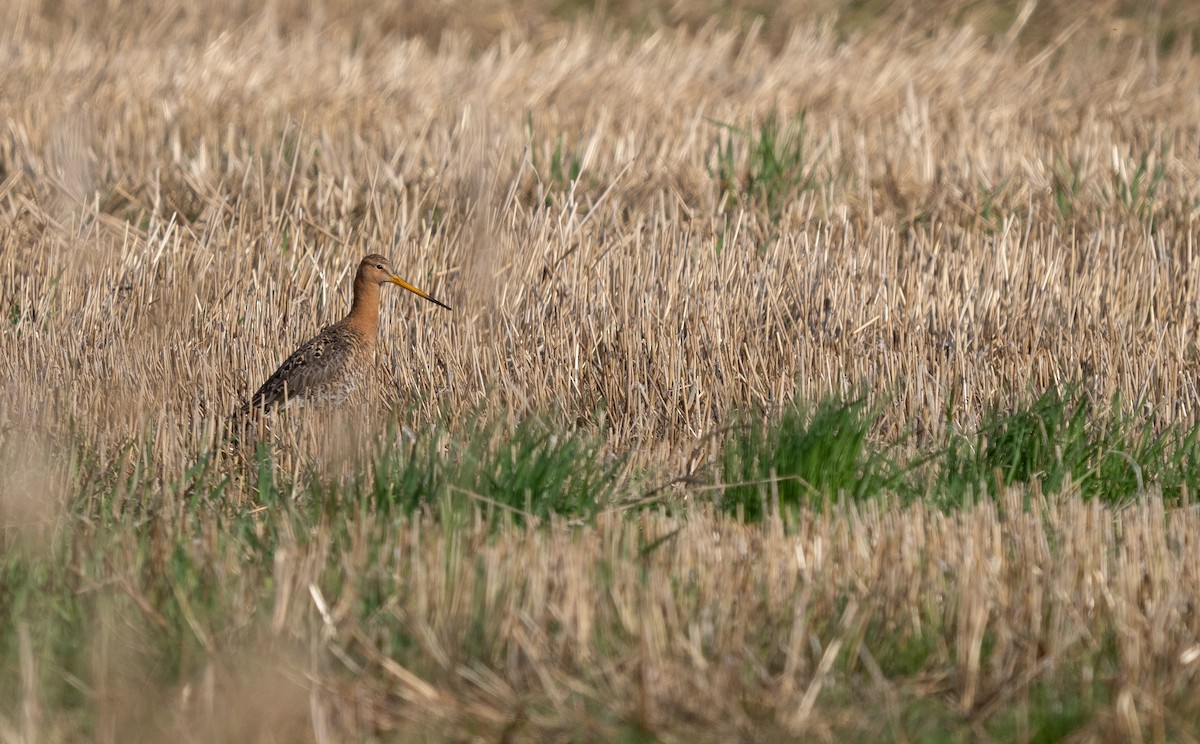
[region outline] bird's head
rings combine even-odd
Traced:
[[[390,283],[401,287],[448,310],[451,308],[428,294],[418,289],[395,274],[388,258],[378,254],[370,254],[363,258],[358,269],[357,279],[380,285]]]

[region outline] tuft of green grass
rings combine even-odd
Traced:
[[[1058,155],[1055,160],[1055,166],[1052,183],[1055,204],[1060,220],[1069,220],[1074,216],[1076,208],[1082,189],[1083,182],[1081,177],[1082,163],[1078,157],[1069,161]]]
[[[1114,168],[1112,185],[1115,201],[1131,214],[1143,221],[1151,221],[1155,214],[1160,189],[1166,175],[1165,161],[1169,158],[1169,147],[1164,146],[1159,152],[1148,150],[1142,153],[1135,168],[1130,171],[1123,167]]]
[[[811,155],[808,151],[805,114],[802,110],[792,121],[782,127],[777,121],[777,114],[771,111],[754,131],[722,122],[712,121],[723,133],[717,140],[715,164],[710,170],[724,199],[723,206],[727,213],[739,206],[763,211],[773,225],[778,222],[788,204],[794,202],[803,192],[819,190],[822,186],[814,174]]]
[[[776,510],[790,511],[844,498],[860,499],[877,494],[890,486],[898,484],[902,475],[885,453],[875,448],[867,436],[879,417],[862,399],[845,403],[830,397],[810,409],[800,402],[790,405],[776,423],[744,418],[725,442],[723,457],[721,508],[728,512],[742,514],[747,520],[756,521]]]
[[[497,524],[511,519],[519,523],[527,519],[542,520],[552,515],[586,520],[616,500],[628,458],[604,452],[601,439],[586,432],[563,432],[537,418],[528,418],[506,432],[497,424],[478,420],[465,435],[455,436],[436,426],[418,434],[403,433],[392,436],[373,456],[372,469],[357,476],[348,486],[323,485],[326,500],[355,503],[379,516],[410,515],[424,508],[447,515],[478,507],[487,519]]]
[[[576,150],[566,151],[564,145],[564,137],[560,134],[556,139],[549,166],[549,180],[554,187],[565,191],[578,180],[582,170],[582,155]]]
[[[978,192],[981,197],[981,203],[977,212],[978,223],[985,233],[992,235],[998,233],[1004,224],[1006,211],[1001,198],[1007,187],[1007,183],[1002,183],[995,187],[990,187],[983,183],[978,184]]]
[[[537,178],[545,192],[540,203],[547,208],[552,205],[555,194],[567,194],[578,183],[583,171],[583,150],[580,145],[570,146],[564,134],[558,133],[554,140],[554,144],[547,163],[539,153],[539,148],[531,147],[529,153],[530,161]],[[526,136],[531,143],[535,141],[536,134],[531,112],[526,118]]]
[[[1126,411],[1119,396],[1114,396],[1102,411],[1078,384],[1049,389],[1024,406],[1007,412],[994,406],[973,436],[952,435],[938,459],[931,495],[940,504],[960,504],[971,494],[997,494],[999,490],[1017,483],[1037,483],[1044,493],[1058,493],[1068,486],[1077,487],[1083,496],[1117,503],[1142,496],[1151,485],[1157,485],[1167,501],[1178,501],[1199,486],[1200,425],[1185,429],[1175,424],[1156,428],[1150,421]]]
[[[536,418],[522,421],[500,446],[488,447],[485,442],[489,437],[478,435],[469,442],[460,462],[455,485],[457,489],[509,510],[519,518],[534,517],[541,519],[554,515],[587,519],[613,500],[625,462],[622,457],[609,457],[604,454],[601,441],[582,433],[560,433]]]
[[[1069,488],[1084,496],[1116,504],[1143,497],[1154,487],[1168,503],[1181,503],[1200,488],[1200,426],[1158,425],[1123,404],[1118,395],[1099,406],[1079,384],[1051,388],[1022,405],[1008,408],[993,404],[981,425],[969,434],[956,433],[953,418],[948,417],[946,443],[935,449],[899,455],[903,442],[879,445],[868,436],[879,417],[860,400],[845,403],[830,397],[812,406],[794,401],[775,422],[744,416],[726,438],[721,456],[720,508],[754,522],[777,511],[785,514],[845,498],[860,500],[892,493],[907,501],[919,499],[949,510],[981,498],[995,498],[1013,484],[1037,485],[1030,493],[1058,494]]]

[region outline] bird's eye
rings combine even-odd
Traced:
[[[381,264],[377,264],[377,268],[381,270],[385,269],[383,268],[385,267]]]

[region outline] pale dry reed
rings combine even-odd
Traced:
[[[42,44],[17,32],[6,53],[3,204],[6,390],[6,424],[61,434],[69,422],[102,447],[153,431],[164,466],[179,467],[201,422],[227,413],[300,340],[345,311],[353,262],[371,249],[391,253],[401,273],[462,307],[452,320],[403,298],[387,298],[376,406],[413,406],[417,422],[494,400],[516,412],[552,412],[571,422],[603,415],[614,448],[653,448],[669,460],[718,427],[731,408],[775,409],[785,400],[862,387],[891,397],[887,425],[937,433],[951,398],[965,426],[999,395],[1090,376],[1100,396],[1144,397],[1166,417],[1191,417],[1194,410],[1195,232],[1198,155],[1188,143],[1200,111],[1195,66],[1185,54],[1160,59],[1153,79],[1136,50],[1025,58],[964,31],[946,29],[934,40],[838,42],[830,30],[803,25],[775,52],[732,30],[617,37],[574,26],[552,41],[507,36],[472,56],[450,37],[436,50],[403,38],[358,50],[337,34],[276,35],[264,27],[163,48],[171,34],[114,49],[84,33]],[[818,188],[798,194],[772,225],[761,210],[724,209],[714,174],[725,121],[754,130],[768,113],[806,111],[806,169]],[[551,181],[548,166],[557,141],[581,166],[577,185]],[[1065,218],[1056,203],[1056,183],[1071,203]],[[738,141],[737,160],[745,168],[750,142]]]

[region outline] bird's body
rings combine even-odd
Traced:
[[[342,321],[328,326],[293,352],[256,392],[247,405],[247,410],[260,410],[266,413],[283,404],[339,404],[345,401],[361,383],[372,357],[374,339],[372,335],[366,335]]]
[[[379,294],[381,285],[389,282],[405,288],[445,308],[449,307],[409,284],[392,273],[389,260],[379,254],[370,254],[361,261],[355,276],[351,309],[343,319],[325,328],[317,335],[304,343],[284,361],[239,411],[242,416],[257,412],[264,414],[282,406],[299,405],[335,405],[344,402],[366,377],[372,363],[379,322]]]

